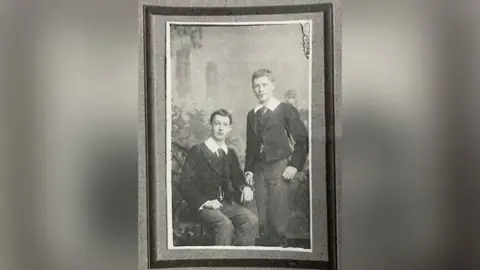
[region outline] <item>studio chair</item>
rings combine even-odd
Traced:
[[[178,143],[172,142],[171,152],[172,156],[172,164],[171,168],[172,178],[172,204],[173,234],[174,246],[204,246],[213,244],[213,240],[210,233],[200,221],[198,214],[190,208],[180,193],[180,186],[182,182],[181,176],[185,161],[189,148]]]

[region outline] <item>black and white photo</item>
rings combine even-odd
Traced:
[[[280,267],[336,270],[338,243],[338,169],[336,140],[340,130],[336,118],[340,97],[339,37],[334,30],[338,22],[336,1],[280,4],[241,1],[205,2],[160,3],[155,0],[142,0],[139,9],[140,70],[139,95],[140,105],[139,167],[139,261],[141,269],[188,267]]]
[[[170,247],[197,247],[208,248],[214,246],[228,248],[310,249],[310,171],[306,165],[309,155],[309,135],[311,87],[311,21],[279,21],[269,22],[192,24],[176,22],[167,22],[167,104],[168,126],[167,141],[171,142],[171,158],[167,158],[167,167],[173,172],[167,180],[169,193],[171,229]]]

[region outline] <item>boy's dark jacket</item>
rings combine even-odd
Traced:
[[[241,187],[246,185],[245,178],[239,164],[238,158],[234,150],[229,147],[225,160],[223,168],[216,162],[217,156],[203,143],[192,146],[187,155],[182,174],[182,181],[181,188],[183,197],[192,208],[197,209],[208,200],[219,199],[219,187],[221,187],[224,193],[224,200],[229,202],[234,201],[238,202]]]
[[[246,156],[245,171],[253,172],[255,163],[259,162],[260,148],[263,140],[265,160],[269,162],[286,158],[290,158],[288,166],[296,167],[298,171],[302,171],[308,154],[308,131],[303,123],[297,110],[293,105],[282,102],[273,111],[269,110],[265,113],[265,124],[262,135],[258,131],[256,117],[254,110],[250,110],[247,116],[247,137]],[[293,138],[294,143],[293,150],[289,138]]]

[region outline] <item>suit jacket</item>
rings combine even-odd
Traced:
[[[303,168],[308,154],[308,131],[301,119],[298,111],[293,105],[282,102],[273,111],[269,110],[265,113],[265,124],[261,135],[257,126],[256,116],[254,110],[249,111],[247,118],[247,136],[246,155],[245,172],[249,171],[253,172],[255,163],[260,162],[260,157],[261,146],[263,143],[264,158],[268,162],[290,157],[289,166],[296,167],[300,172]],[[289,136],[293,137],[294,145],[292,150],[292,148]]]
[[[219,199],[219,188],[221,188],[224,194],[224,200],[229,201],[238,201],[242,186],[246,186],[245,178],[239,164],[238,158],[234,150],[230,148],[224,158],[223,169],[217,162],[218,158],[214,152],[213,154],[203,142],[194,146],[190,149],[187,155],[182,174],[181,192],[190,207],[197,209],[208,200]]]

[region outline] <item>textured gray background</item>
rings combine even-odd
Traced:
[[[249,21],[253,19],[257,21],[266,20],[285,20],[310,18],[314,20],[313,49],[313,87],[312,100],[313,108],[312,113],[313,127],[312,131],[313,153],[313,175],[324,174],[325,169],[324,152],[324,109],[323,104],[324,100],[323,91],[324,86],[323,75],[323,57],[319,53],[323,53],[323,25],[322,16],[307,14],[306,16],[290,14],[289,15],[257,16],[246,16],[241,18],[229,17],[211,17],[207,18],[185,17],[173,17],[163,18],[157,15],[152,25],[155,30],[154,45],[155,60],[161,60],[160,64],[154,64],[163,68],[164,40],[164,21],[187,21],[191,20],[198,21],[237,21],[244,20]],[[166,251],[165,211],[166,206],[164,181],[157,181],[158,185],[156,191],[159,199],[156,203],[157,230],[158,234],[157,240],[158,253],[162,256],[158,259],[235,258],[267,258],[326,260],[326,233],[324,205],[326,196],[313,193],[314,230],[314,253],[308,253],[243,251],[223,251],[215,250],[177,251],[173,253]],[[141,165],[145,164],[144,140],[144,129],[140,133],[139,150],[140,177],[139,190],[139,258],[141,270],[147,267],[146,223],[145,208],[146,204],[145,167]],[[164,110],[165,103],[164,96],[163,78],[164,74],[156,69],[154,73],[156,77],[155,94],[156,151],[158,160],[164,160],[164,143],[157,143],[165,141]],[[339,35],[335,33],[336,45],[336,66],[335,89],[339,95],[339,82],[340,78],[339,57],[340,42]],[[143,76],[143,63],[141,60],[140,83],[140,108],[143,113],[144,106],[143,91],[144,87]],[[222,5],[240,6],[251,5],[250,1],[217,1]],[[157,179],[165,174],[165,166],[157,162]],[[314,181],[313,190],[325,190],[324,183]],[[139,18],[140,44],[142,44],[143,27],[141,16]],[[273,3],[266,1],[255,1],[255,5],[270,5]],[[194,6],[207,5],[199,1],[189,1]],[[177,1],[161,1],[162,5],[170,5]],[[279,1],[274,4],[292,4],[293,1]],[[318,3],[323,1],[308,1],[304,3]],[[144,56],[140,47],[140,59]],[[139,16],[143,12],[139,5]],[[338,15],[334,24],[338,26]],[[337,137],[341,131],[337,127]],[[141,126],[145,119],[141,119]],[[159,23],[161,27],[154,26]],[[216,1],[210,1],[209,5]],[[182,5],[188,5],[182,1]],[[339,104],[337,97],[337,108]],[[149,4],[157,4],[153,2]],[[337,126],[339,122],[337,118]]]

